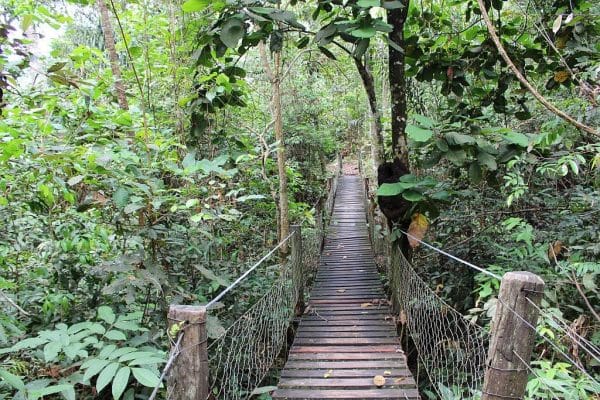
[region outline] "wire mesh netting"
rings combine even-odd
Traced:
[[[400,309],[400,321],[405,324],[418,351],[419,358],[433,386],[442,398],[447,398],[449,393],[453,393],[463,399],[477,395],[482,387],[487,354],[488,334],[480,327],[469,321],[437,295],[418,275],[400,251],[392,251],[389,267],[390,285]]]
[[[402,253],[391,245],[383,233],[384,224],[382,215],[376,215],[376,210],[372,203],[373,199],[366,198],[370,236],[375,254],[383,258],[380,262],[386,265],[393,303],[399,310],[398,316],[400,323],[406,327],[417,351],[420,364],[426,372],[432,387],[441,398],[479,398],[484,376],[489,338],[489,333],[465,318],[441,298],[422,280]]]
[[[260,385],[287,342],[287,329],[295,313],[296,306],[301,298],[309,277],[316,271],[320,255],[326,221],[332,210],[337,184],[337,176],[331,180],[326,201],[322,210],[318,206],[316,212],[316,228],[303,230],[301,244],[292,242],[292,254],[288,262],[281,266],[280,275],[266,293],[244,314],[230,326],[220,338],[209,345],[210,386],[211,398],[222,400],[246,399],[250,397],[254,389]]]

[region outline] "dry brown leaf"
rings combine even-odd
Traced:
[[[412,215],[412,220],[408,232],[411,236],[408,237],[409,244],[411,248],[415,248],[419,246],[419,241],[417,240],[422,240],[424,237],[429,225],[429,223],[425,215],[418,213]]]
[[[328,372],[323,375],[324,378],[328,378],[332,376],[333,370],[329,369],[331,370],[326,371]]]
[[[373,305],[372,303],[366,302],[368,303],[363,303],[361,304],[361,308],[365,308],[369,307]]]
[[[407,316],[405,311],[403,309],[400,313],[399,318],[401,324],[404,325],[407,323]]]
[[[338,289],[337,291],[338,293],[342,293],[346,292],[346,289]]]
[[[383,374],[387,376],[391,375],[392,373],[391,371],[387,370],[385,370]]]
[[[549,259],[554,261],[559,256],[563,249],[563,245],[562,241],[558,240],[551,244],[550,245],[548,251],[548,257]]]
[[[378,387],[382,387],[386,382],[386,378],[380,375],[378,375],[373,378],[373,383]]]
[[[404,379],[405,381],[405,377],[399,377],[401,378],[397,378],[393,381],[396,383],[401,383]]]

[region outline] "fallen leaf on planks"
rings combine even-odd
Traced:
[[[373,383],[378,387],[382,387],[386,382],[386,378],[380,375],[378,375],[373,378]]]

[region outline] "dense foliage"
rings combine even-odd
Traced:
[[[380,118],[385,141],[381,154],[394,155],[390,106],[388,47],[403,53],[408,120],[405,132],[410,150],[411,174],[380,189],[379,195],[399,195],[410,204],[405,218],[424,214],[430,226],[426,239],[497,273],[526,269],[542,276],[547,284],[539,332],[597,378],[600,365],[563,330],[565,326],[600,347],[600,232],[600,144],[598,136],[580,131],[541,106],[514,76],[490,38],[475,0],[380,1],[207,1],[203,0],[69,1],[0,0],[0,348],[0,398],[35,399],[50,396],[73,398],[147,397],[157,382],[169,345],[165,316],[169,303],[203,304],[238,276],[247,264],[277,244],[278,199],[277,143],[273,129],[272,87],[259,53],[261,43],[282,57],[281,94],[291,223],[313,225],[313,206],[322,195],[328,165],[338,150],[351,157],[378,146],[369,133],[371,118]],[[552,103],[590,127],[600,127],[600,4],[591,0],[485,1],[508,55],[529,80]],[[499,282],[417,248],[412,254],[421,274],[443,298],[478,324],[488,327],[495,304]],[[593,398],[590,382],[554,348],[539,339],[528,390],[529,398]],[[214,338],[265,291],[276,274],[270,271],[252,277],[224,301],[208,329]],[[407,8],[401,44],[391,40],[388,13]],[[97,7],[102,3],[110,10],[116,60],[105,42],[107,27]],[[365,68],[372,73],[372,93],[361,79]],[[372,95],[377,97],[380,115],[368,110]],[[115,68],[120,70],[123,93],[115,84]],[[433,393],[424,379],[424,393]]]

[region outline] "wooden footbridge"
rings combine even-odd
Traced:
[[[368,234],[362,180],[357,176],[343,176],[340,180],[332,217],[327,234],[316,277],[305,312],[301,320],[278,386],[272,397],[278,399],[418,399],[419,395],[413,378],[407,367],[405,355],[401,347],[375,262]]]
[[[177,400],[232,400],[251,399],[268,392],[273,399],[421,399],[415,381],[407,366],[407,361],[396,330],[396,323],[375,262],[374,246],[385,258],[386,273],[394,303],[395,316],[402,315],[403,328],[410,334],[431,387],[443,399],[452,391],[454,398],[480,398],[484,400],[518,399],[523,398],[530,368],[529,363],[536,333],[535,326],[544,285],[540,278],[528,272],[508,272],[502,279],[495,316],[489,333],[465,318],[442,299],[419,276],[399,250],[375,232],[374,206],[367,209],[364,187],[369,183],[358,176],[336,174],[329,182],[329,195],[324,207],[330,222],[324,231],[322,212],[317,210],[317,227],[307,234],[295,226],[291,234],[207,304],[202,306],[171,305],[169,316],[173,347],[162,376],[168,378],[167,397]],[[277,266],[279,274],[270,288],[218,338],[208,338],[209,313],[218,318],[224,296],[252,273],[286,242],[290,242],[291,255],[287,261]],[[307,275],[316,275],[305,308],[301,308],[306,290]],[[286,353],[291,323],[296,317],[300,317],[290,350]],[[440,252],[496,279],[500,277],[448,254]],[[267,385],[277,373],[279,377],[276,387]],[[280,371],[272,368],[283,359],[286,363]],[[158,385],[150,399],[159,393]]]

